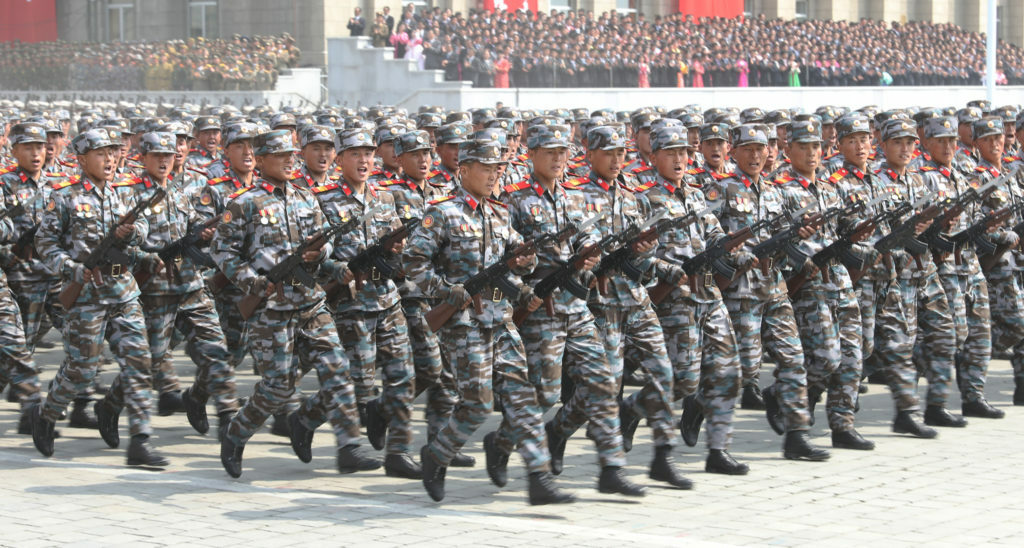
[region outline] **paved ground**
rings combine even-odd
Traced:
[[[1024,479],[1019,464],[1024,445],[1024,409],[1010,406],[1013,385],[1007,361],[996,361],[991,368],[989,399],[1009,412],[1004,421],[973,419],[967,430],[943,430],[938,440],[915,440],[890,433],[891,399],[882,386],[872,385],[858,417],[859,430],[879,444],[875,452],[835,451],[829,463],[795,463],[781,458],[781,438],[772,434],[759,412],[739,411],[732,453],[753,468],[749,477],[726,477],[703,473],[703,449],[679,448],[676,458],[697,486],[690,492],[662,489],[646,478],[646,465],[652,455],[648,432],[641,426],[629,469],[631,476],[652,487],[646,499],[630,500],[600,494],[594,489],[596,469],[591,443],[581,436],[569,443],[566,471],[558,483],[577,492],[581,502],[570,506],[532,507],[526,505],[522,461],[512,458],[514,480],[502,491],[490,484],[482,467],[449,470],[447,499],[440,505],[429,500],[419,482],[387,478],[380,472],[340,476],[335,471],[331,436],[323,432],[317,437],[313,462],[307,466],[294,457],[285,439],[261,432],[247,445],[244,476],[232,481],[221,468],[216,440],[194,434],[183,416],[156,417],[157,444],[172,462],[162,473],[124,467],[124,451],[108,449],[95,432],[63,428],[53,459],[41,458],[28,437],[16,435],[16,405],[0,404],[0,545],[23,547],[61,545],[92,546],[136,545],[275,546],[286,544],[371,546],[461,544],[488,546],[544,546],[815,545],[1019,545],[1024,532]],[[483,461],[480,438],[498,424],[495,415],[475,437],[468,452]],[[57,349],[40,354],[48,382],[61,355]],[[827,446],[828,433],[819,411],[815,440]],[[243,374],[243,391],[248,393],[254,378]],[[423,422],[417,421],[417,440],[423,440]],[[182,360],[178,361],[179,372],[192,369]]]

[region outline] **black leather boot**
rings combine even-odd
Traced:
[[[763,396],[766,418],[769,425],[777,434],[781,435],[785,433],[785,423],[784,418],[781,413],[780,404],[775,390],[775,386],[773,385],[766,388],[763,392]]]
[[[962,411],[964,416],[994,419],[999,419],[1004,418],[1005,412],[992,406],[984,398],[976,400],[962,403]]]
[[[551,458],[551,470],[554,475],[559,475],[563,472],[564,454],[567,443],[567,439],[561,437],[555,430],[552,422],[545,423],[545,429],[548,441],[548,445]]]
[[[103,440],[110,448],[117,448],[119,444],[118,422],[120,410],[114,409],[112,405],[105,398],[94,405],[94,410],[98,424],[98,429]]]
[[[182,400],[182,394],[180,390],[176,390],[163,393],[159,395],[157,407],[157,412],[159,416],[170,416],[177,412],[181,412],[185,410]]]
[[[622,468],[617,466],[603,466],[599,479],[598,486],[599,492],[609,494],[621,494],[626,496],[641,497],[645,495],[646,491],[643,487],[633,483],[627,478]]]
[[[439,464],[429,455],[428,446],[424,446],[421,450],[421,466],[423,475],[422,480],[424,487],[431,499],[439,503],[445,497],[445,483],[446,467]]]
[[[379,469],[382,465],[381,459],[369,456],[361,446],[355,444],[351,444],[338,449],[336,462],[339,473],[343,474],[352,473],[359,471],[367,471]]]
[[[936,405],[927,405],[924,415],[924,421],[926,425],[940,427],[958,427],[956,428],[966,427],[968,423],[964,418],[953,415],[944,407]]]
[[[854,429],[838,431],[832,431],[832,446],[835,448],[857,450],[873,450],[875,447],[875,443],[865,439]]]
[[[765,410],[765,403],[762,395],[759,386],[755,384],[751,384],[743,387],[741,402],[741,408],[747,410]]]
[[[554,478],[549,472],[534,472],[529,475],[529,486],[528,493],[530,505],[562,504],[575,502],[576,498],[573,494],[565,492],[558,488],[554,483]]]
[[[935,438],[939,433],[935,430],[922,424],[916,420],[913,411],[899,411],[892,425],[892,431],[898,433],[906,433],[920,438],[927,439]]]
[[[745,475],[749,472],[749,468],[746,464],[738,463],[726,450],[711,449],[706,460],[705,471],[709,473],[715,473],[729,475]]]
[[[649,478],[658,481],[665,482],[679,489],[687,490],[693,487],[692,481],[682,476],[676,468],[673,460],[671,446],[659,446],[655,448],[655,453],[650,467]]]
[[[304,426],[299,417],[297,411],[288,415],[290,443],[293,451],[300,460],[305,463],[310,463],[312,458],[311,451],[311,447],[315,431]]]
[[[206,407],[208,397],[198,398],[195,395],[195,387],[194,386],[185,390],[182,395],[182,405],[189,423],[198,434],[206,434],[209,430],[209,422]]]
[[[159,467],[166,467],[170,462],[164,457],[154,450],[149,442],[149,435],[133,435],[127,453],[127,464],[134,466]]]
[[[88,407],[91,400],[88,398],[75,398],[72,406],[72,410],[69,416],[68,426],[72,428],[93,429],[98,429],[98,422],[95,416],[89,411]]]
[[[784,445],[784,458],[793,460],[824,461],[830,459],[830,453],[826,450],[812,446],[807,431],[791,431],[786,434]]]
[[[507,486],[508,476],[507,468],[509,455],[500,450],[496,444],[496,432],[491,432],[484,437],[483,444],[485,452],[486,467],[489,477],[494,485],[501,487]]]
[[[685,444],[690,447],[694,447],[697,443],[700,432],[700,428],[704,418],[700,404],[696,400],[696,396],[690,395],[683,399],[683,410],[679,425],[682,438]]]

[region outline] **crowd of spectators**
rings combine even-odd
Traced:
[[[278,36],[235,36],[229,39],[194,38],[156,42],[116,42],[100,43],[44,42],[38,43],[0,42],[0,89],[17,90],[133,90],[224,91],[273,89],[280,71],[297,65],[300,52],[291,36],[285,34]]]
[[[949,85],[980,85],[984,78],[985,39],[983,34],[968,32],[955,25],[924,22],[894,23],[866,20],[857,22],[755,18],[700,18],[679,14],[649,19],[640,14],[603,13],[599,15],[584,10],[546,13],[471,11],[468,17],[435,7],[416,11],[408,5],[397,20],[388,13],[379,13],[369,33],[376,47],[394,47],[396,57],[415,60],[422,68],[443,70],[447,80],[471,80],[476,87],[661,87]],[[1024,54],[1020,47],[1000,41],[998,51],[1000,63],[995,79],[998,84],[1024,85]]]

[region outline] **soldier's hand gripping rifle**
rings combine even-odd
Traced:
[[[100,267],[107,265],[117,266],[118,270],[125,267],[130,262],[130,258],[120,246],[124,242],[117,235],[117,231],[120,227],[133,225],[143,211],[152,207],[164,199],[167,191],[158,186],[151,196],[145,200],[141,200],[127,213],[122,216],[119,220],[104,236],[99,243],[90,253],[83,262],[85,269],[91,272],[92,280],[95,285],[102,285],[103,281],[101,276]],[[84,283],[72,279],[66,281],[62,290],[59,295],[59,300],[66,310],[71,310],[84,288]]]
[[[172,279],[177,269],[176,265],[183,258],[188,258],[196,267],[210,268],[216,266],[211,257],[205,252],[201,250],[202,233],[207,229],[215,227],[220,221],[221,216],[216,216],[195,227],[184,236],[156,250],[157,255],[163,263],[168,281]],[[142,286],[151,278],[152,273],[147,270],[137,270],[134,275],[138,284]]]

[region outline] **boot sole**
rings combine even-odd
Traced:
[[[892,430],[894,433],[903,434],[907,434],[920,439],[933,439],[937,437],[937,433],[931,434],[924,434],[917,432],[913,432],[906,429],[893,427]]]
[[[867,451],[876,449],[874,445],[855,445],[842,443],[836,444],[838,443],[833,442],[831,447],[838,449],[856,450]]]
[[[830,459],[830,455],[805,455],[790,453],[784,453],[784,458],[791,460],[798,460],[812,462],[821,462],[826,461]]]
[[[415,473],[403,471],[396,471],[389,469],[385,469],[385,475],[388,477],[393,477],[414,480],[422,480],[423,478],[422,472],[418,473]]]

